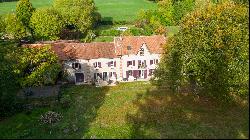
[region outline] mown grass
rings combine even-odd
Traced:
[[[96,5],[103,18],[106,19],[111,17],[114,21],[132,21],[137,18],[136,17],[138,12],[143,9],[156,9],[157,7],[156,3],[151,2],[147,0],[95,0]]]
[[[17,1],[13,2],[4,2],[0,3],[0,15],[7,14],[13,12],[15,12],[16,8]],[[53,1],[54,0],[30,0],[30,1],[35,8],[46,7],[48,7],[52,5]]]
[[[157,5],[155,3],[147,1],[148,0],[95,0],[96,8],[97,6],[98,10],[101,14],[104,20],[109,19],[109,20],[120,21],[132,21],[137,18],[136,17],[139,10],[144,9],[156,9]],[[0,3],[0,15],[2,14],[6,14],[11,12],[15,12],[16,4],[18,2],[2,2],[4,3]],[[33,5],[35,8],[44,7],[48,7],[52,5],[53,1],[54,0],[30,0]]]
[[[199,97],[187,94],[172,94],[165,89],[153,86],[148,82],[135,82],[133,83],[122,83],[114,87],[108,87],[98,88],[90,86],[65,86],[62,90],[63,95],[69,94],[72,99],[72,103],[69,109],[64,109],[58,104],[54,102],[48,107],[34,109],[31,114],[20,113],[14,116],[0,122],[0,138],[249,138],[249,118],[248,103],[241,104],[235,103],[226,106],[221,105],[219,102],[206,97]],[[38,120],[40,115],[50,110],[63,114],[63,119],[59,122],[53,125],[46,125],[40,124]],[[69,132],[64,132],[66,130]]]

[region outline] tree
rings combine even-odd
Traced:
[[[193,10],[195,6],[195,0],[180,0],[182,1],[177,1],[173,3],[174,10],[172,11],[174,11],[173,14],[173,20],[175,24],[175,25],[179,25],[179,23],[181,20],[185,15]]]
[[[38,86],[45,85],[54,84],[61,69],[61,65],[58,63],[58,59],[56,55],[51,51],[50,46],[45,46],[39,49],[37,48],[17,47],[17,44],[9,41],[0,41],[0,83],[0,107],[1,115],[0,117],[9,115],[16,112],[17,110],[20,111],[20,104],[17,102],[16,97],[18,90],[23,87]]]
[[[14,13],[10,14],[8,14],[5,18],[6,29],[6,33],[10,39],[16,39],[14,40],[19,41],[24,38],[28,36],[28,32],[26,30],[24,25],[19,21]]]
[[[174,25],[173,24],[173,11],[174,13],[173,1],[171,0],[163,0],[158,2],[158,8],[159,6],[158,10],[161,16],[162,19],[163,17],[162,21],[162,24],[166,26]]]
[[[212,96],[225,100],[229,99],[231,93],[241,95],[248,95],[249,67],[249,22],[249,10],[246,6],[229,1],[215,5],[209,4],[203,9],[198,9],[194,12],[191,13],[183,19],[179,33],[169,40],[165,50],[166,53],[163,57],[163,61],[161,61],[160,67],[156,72],[156,76],[160,79],[159,81],[163,83],[168,83],[175,90],[187,84],[193,84],[200,89],[200,93],[206,93]]]
[[[61,14],[67,25],[68,26],[74,27],[75,29],[80,31],[84,34],[87,30],[91,29],[94,23],[94,18],[95,16],[98,20],[98,17],[96,13],[96,9],[93,0],[55,0],[53,5]]]
[[[61,15],[55,10],[52,8],[46,8],[44,9],[39,9],[34,12],[31,18],[30,23],[35,35],[38,39],[53,40],[59,39],[59,35],[62,30],[65,26],[65,24],[63,20]]]
[[[20,84],[22,87],[39,86],[45,85],[54,84],[60,71],[61,71],[61,66],[59,63],[57,55],[52,51],[50,46],[44,46],[40,48],[22,48],[18,50],[19,52],[17,56],[15,57],[17,61],[17,64],[14,71],[18,74],[20,78],[18,80]]]
[[[17,3],[16,10],[16,15],[18,20],[21,21],[22,24],[28,29],[29,29],[29,25],[31,16],[32,16],[32,12],[35,10],[29,0],[21,0]]]

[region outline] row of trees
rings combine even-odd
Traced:
[[[232,94],[239,95],[248,96],[249,86],[248,81],[249,83],[249,11],[248,6],[244,4],[240,4],[230,1],[216,3],[218,4],[209,3],[203,8],[197,9],[185,16],[180,25],[180,31],[174,37],[169,39],[167,45],[165,48],[165,53],[159,67],[156,71],[156,77],[159,79],[157,84],[165,85],[169,85],[173,92],[180,92],[180,89],[189,85],[193,92],[198,93],[205,93],[214,97],[223,99],[224,100],[229,100]]]
[[[97,24],[100,19],[101,21],[101,15],[97,11],[95,6],[93,0],[55,0],[52,7],[46,8],[34,9],[32,5],[29,0],[20,0],[17,4],[16,11],[16,15],[15,13],[9,14],[5,17],[1,17],[0,22],[2,22],[2,27],[0,27],[1,35],[12,39],[19,40],[24,39],[30,37],[37,40],[55,40],[60,38],[60,34],[66,30],[71,30],[74,32],[80,32],[79,38],[85,37],[92,28]]]
[[[147,33],[154,34],[162,34],[166,35],[167,30],[165,26],[179,26],[181,23],[183,17],[184,17],[191,12],[198,8],[202,8],[206,6],[210,1],[214,4],[219,3],[225,1],[223,0],[173,0],[149,0],[152,1],[157,2],[158,8],[155,10],[145,10],[147,11],[142,10],[138,15],[137,21],[135,23],[136,26],[144,29]],[[239,4],[248,5],[249,5],[249,1],[247,0],[231,0]]]

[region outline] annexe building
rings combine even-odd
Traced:
[[[48,43],[36,44],[30,44],[29,47],[36,47],[45,45],[50,44],[52,47],[52,49],[58,56],[63,65],[64,70],[68,73],[68,80],[71,82],[75,82],[75,84],[89,84],[101,79],[103,81],[111,81],[109,80],[121,81],[149,80],[153,75],[153,73],[157,66],[160,60],[160,56],[163,52],[163,48],[162,48],[166,41],[166,37],[159,35],[152,36],[133,36],[115,37],[113,42],[104,42],[82,43],[76,43],[61,41],[57,41]]]

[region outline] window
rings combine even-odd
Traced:
[[[98,67],[101,68],[101,62],[97,62],[93,63],[94,68]]]
[[[127,61],[127,67],[130,65],[132,65],[132,61]]]
[[[138,68],[146,68],[146,60],[138,60]]]
[[[154,60],[150,60],[150,65],[155,64],[159,63],[158,62],[158,59],[152,59]]]
[[[79,63],[72,63],[72,68],[75,69],[81,69],[81,64]]]
[[[103,80],[107,81],[108,79],[108,73],[107,72],[103,72]]]
[[[116,72],[109,72],[109,78],[113,77],[111,76],[117,77]]]
[[[158,59],[156,59],[156,65],[158,63]]]
[[[129,70],[129,75],[132,76],[132,70]]]
[[[140,56],[144,56],[144,49],[142,48],[140,48],[140,52],[139,50]]]
[[[99,79],[99,78],[102,79],[102,73],[94,73],[94,78],[96,80]],[[98,78],[98,77],[100,77]]]
[[[155,70],[153,69],[149,69],[149,76],[152,76]]]
[[[109,62],[108,63],[108,67],[112,67],[112,66],[116,67],[116,61],[111,61]]]

